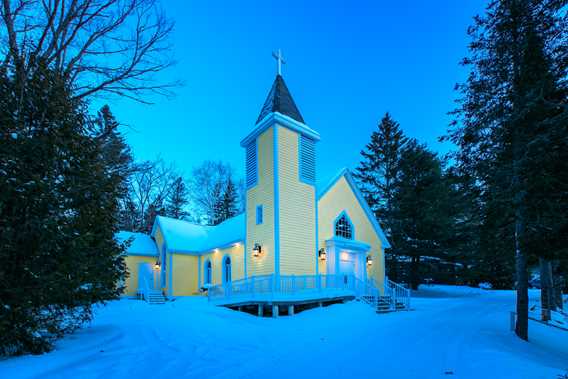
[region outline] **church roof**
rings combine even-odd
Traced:
[[[269,114],[273,112],[278,112],[293,119],[303,124],[305,124],[304,120],[297,107],[281,75],[277,75],[271,89],[263,106],[256,122],[257,124],[265,118]]]
[[[238,242],[244,241],[245,237],[245,215],[243,213],[214,226],[201,225],[182,220],[161,216],[157,217],[151,234],[154,235],[157,227],[159,226],[165,241],[168,249],[173,252],[188,253],[198,254],[207,252],[217,248],[222,248]]]
[[[116,234],[116,238],[119,243],[123,243],[128,240],[132,239],[130,246],[126,250],[126,254],[129,255],[153,256],[157,256],[158,254],[156,246],[154,242],[148,234],[136,232],[121,231]]]

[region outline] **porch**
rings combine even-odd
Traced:
[[[267,305],[284,305],[289,306],[312,303],[322,303],[341,300],[358,299],[372,306],[378,311],[393,311],[410,308],[410,290],[403,287],[387,279],[385,281],[385,287],[382,291],[370,281],[361,280],[353,274],[343,275],[272,275],[255,276],[210,287],[207,294],[209,302],[215,305],[233,307],[256,305],[262,306]]]

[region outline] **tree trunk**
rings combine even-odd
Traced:
[[[516,271],[516,289],[517,293],[516,306],[517,317],[515,329],[516,335],[522,339],[528,341],[528,283],[527,258],[521,246],[521,236],[523,236],[524,230],[524,225],[522,221],[521,212],[519,208],[516,212],[515,231],[515,249]]]
[[[414,255],[411,259],[410,276],[409,280],[411,288],[414,290],[417,290],[420,283],[419,274],[420,257],[415,257]]]
[[[551,310],[555,310],[554,303],[553,289],[552,276],[552,269],[551,262],[543,257],[539,257],[540,273],[541,297],[541,317],[542,321],[549,321],[551,318]]]

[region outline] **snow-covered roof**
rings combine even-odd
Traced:
[[[121,231],[116,234],[116,239],[121,243],[131,238],[133,238],[132,242],[126,251],[127,256],[128,255],[157,256],[157,248],[155,243],[153,239],[148,235],[143,233],[123,231]]]
[[[245,237],[245,215],[242,213],[223,222],[215,226],[209,226],[201,225],[182,220],[161,216],[156,217],[151,236],[155,235],[157,227],[159,227],[166,243],[167,247],[170,251],[186,253],[202,253],[210,251],[216,248],[220,248],[225,247],[231,244],[244,241]]]

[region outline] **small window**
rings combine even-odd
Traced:
[[[256,208],[256,224],[258,225],[263,223],[263,207],[262,205],[258,205]]]
[[[348,239],[353,239],[353,228],[351,223],[346,214],[343,214],[336,220],[335,225],[335,234],[336,236]]]
[[[205,284],[211,284],[212,280],[212,266],[211,261],[208,260],[205,265]]]

